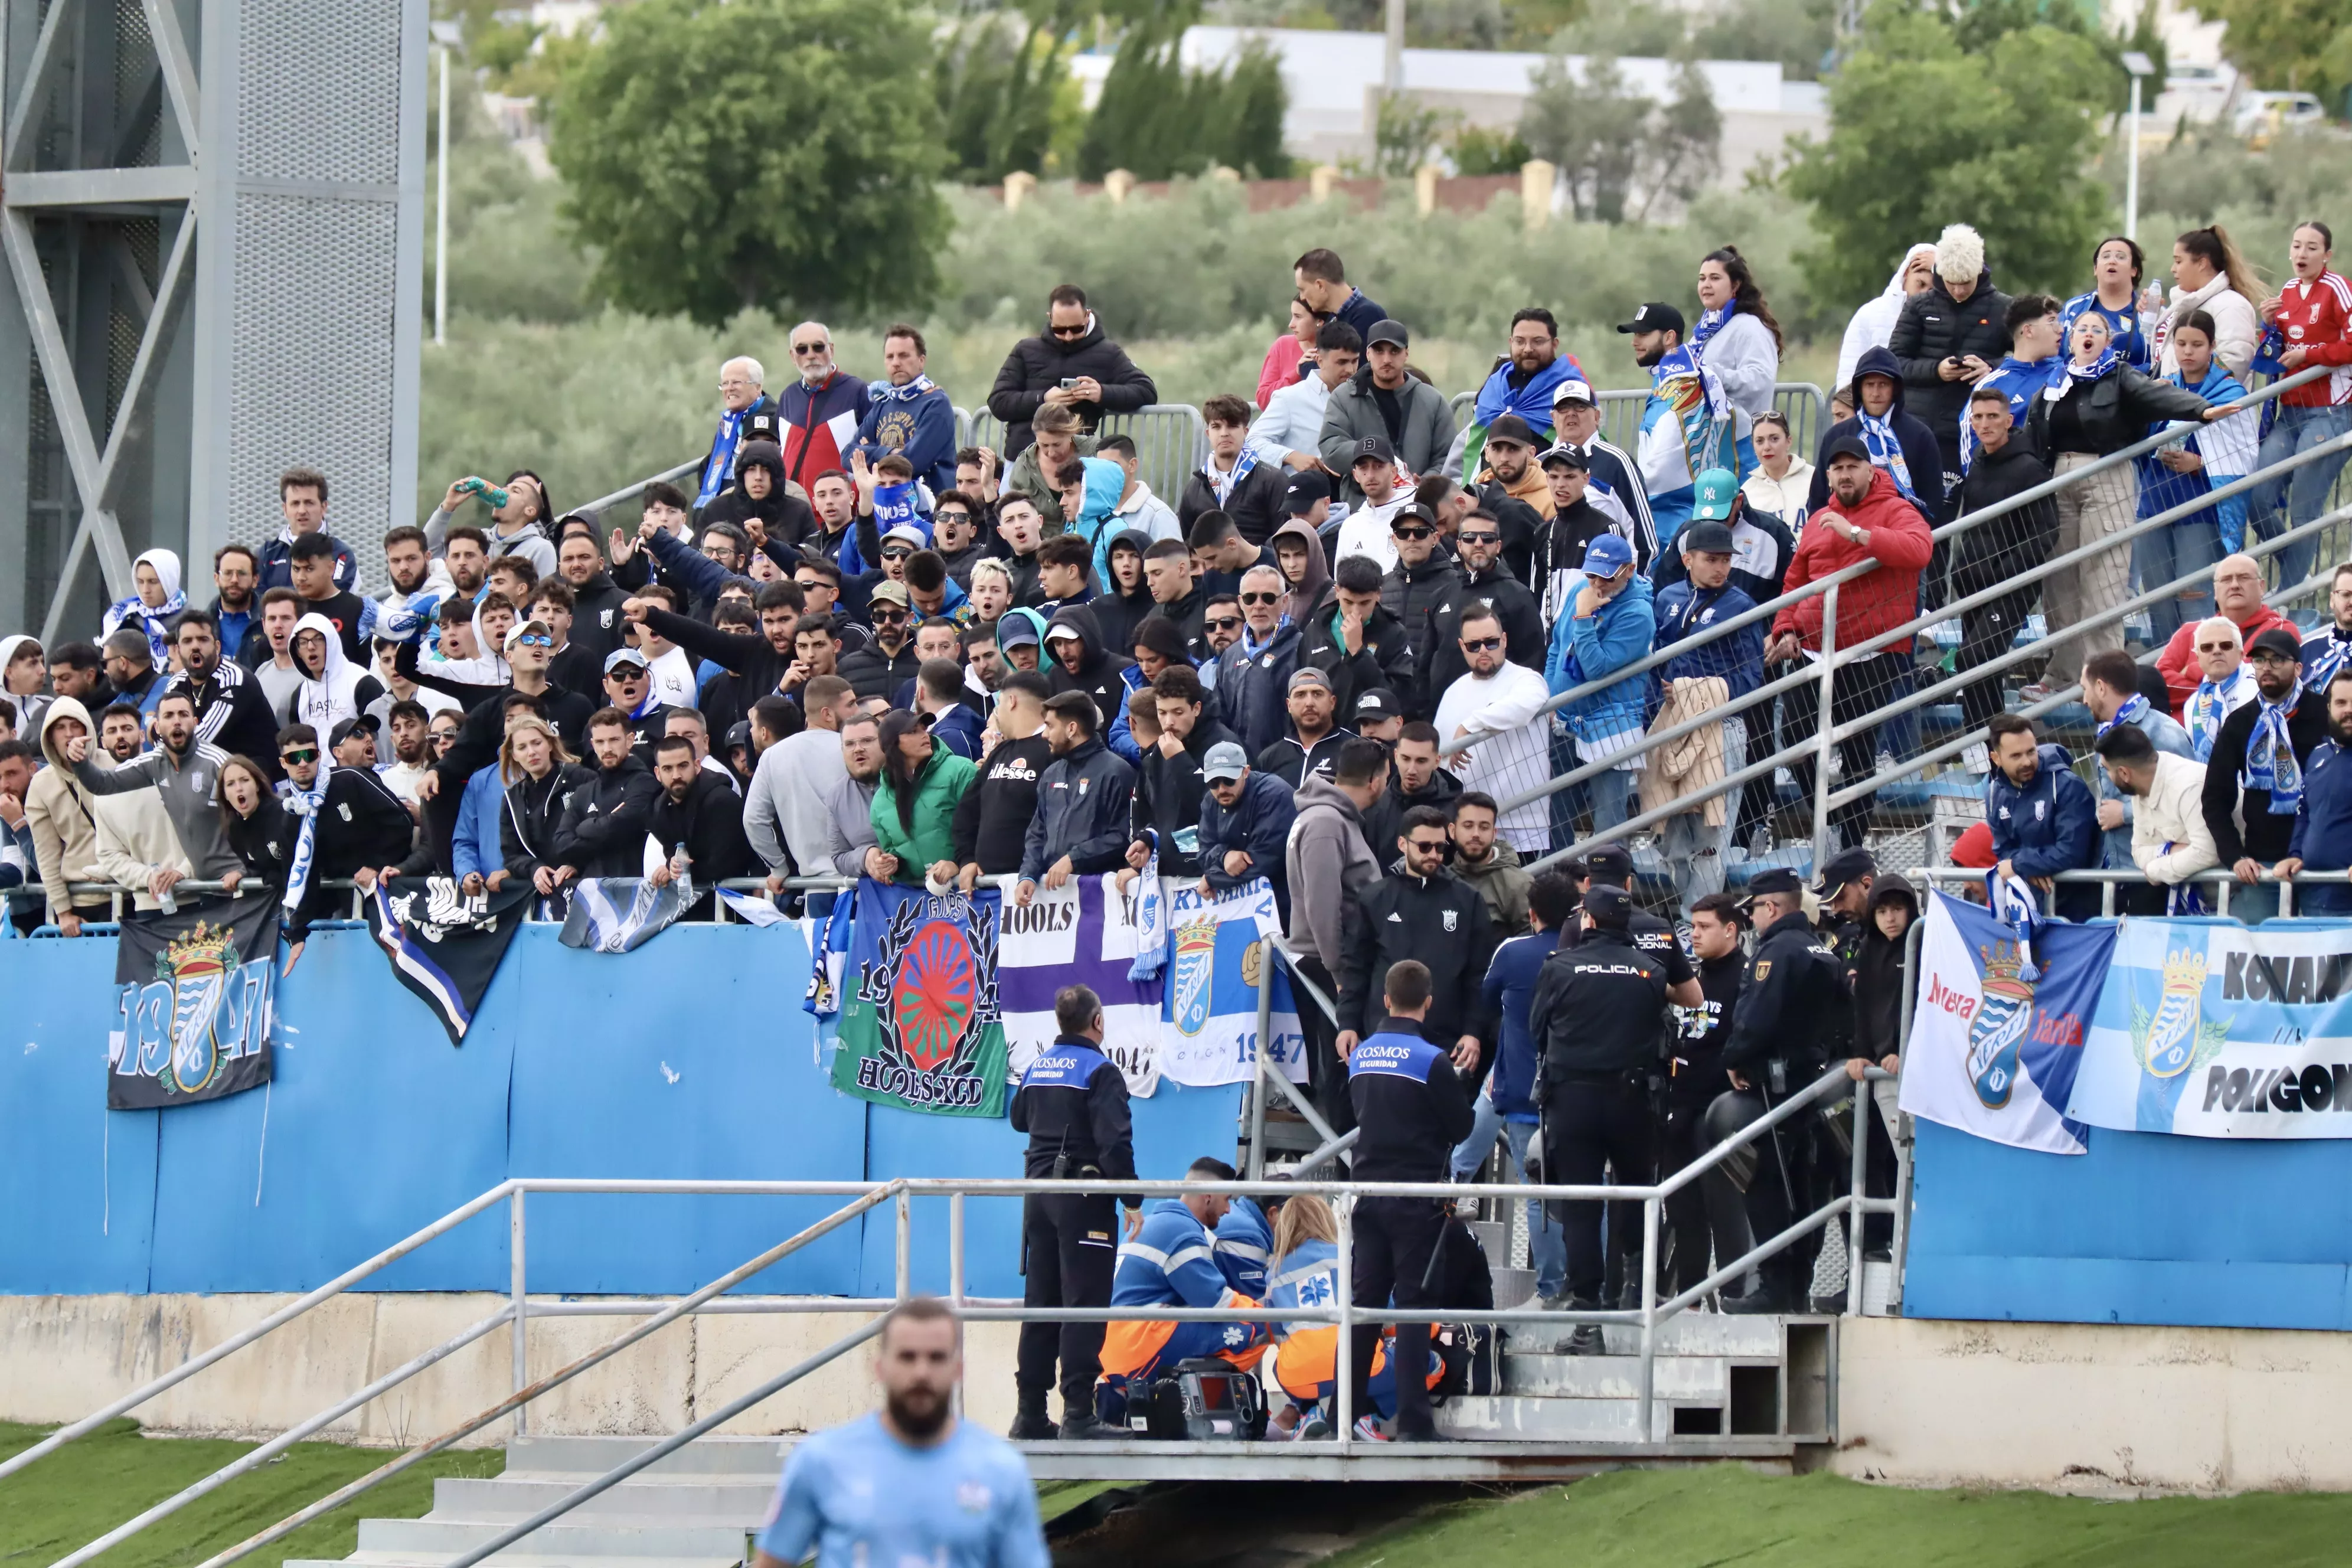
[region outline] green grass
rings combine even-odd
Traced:
[[[2352,1495],[2256,1493],[2230,1498],[2101,1501],[2023,1491],[1916,1490],[1866,1485],[1823,1474],[1797,1479],[1770,1478],[1729,1465],[1702,1469],[1621,1472],[1500,1500],[1447,1507],[1328,1560],[1329,1568],[1697,1568],[1735,1563],[1745,1568],[1924,1568],[1941,1563],[1982,1568],[2210,1568],[2211,1564],[2260,1563],[2265,1568],[2344,1563],[2351,1553]]]
[[[257,1447],[241,1441],[143,1438],[134,1422],[124,1418],[110,1424],[0,1482],[0,1563],[9,1568],[40,1568]],[[390,1461],[394,1451],[307,1442],[198,1500],[95,1560],[105,1568],[185,1568],[253,1535],[340,1486]],[[244,1560],[254,1568],[276,1568],[286,1558],[339,1559],[355,1550],[357,1522],[362,1517],[417,1517],[431,1508],[432,1479],[440,1476],[490,1477],[503,1470],[504,1454],[493,1449],[444,1452]],[[44,1436],[50,1428],[0,1423],[0,1459],[14,1455]]]

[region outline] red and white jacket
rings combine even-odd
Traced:
[[[2305,349],[2305,370],[2315,364],[2336,367],[2332,375],[2284,393],[2280,401],[2294,406],[2319,406],[2352,403],[2352,282],[2334,271],[2326,271],[2311,283],[2290,278],[2280,291],[2281,309],[2269,324],[2280,331],[2285,349]]]

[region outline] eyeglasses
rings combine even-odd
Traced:
[[[1479,652],[1497,650],[1504,646],[1504,639],[1498,636],[1475,639],[1465,638],[1460,639],[1460,646],[1466,652]]]
[[[1241,618],[1237,616],[1210,618],[1205,624],[1211,628],[1219,631],[1231,631],[1239,627],[1242,624]]]
[[[320,753],[316,749],[302,749],[281,752],[281,761],[289,764],[299,765],[312,763],[318,760]]]
[[[792,345],[792,353],[797,355],[803,355],[824,353],[828,345],[820,342],[816,342],[795,343]]]
[[[1463,544],[1477,543],[1482,544],[1493,544],[1499,543],[1499,533],[1483,533],[1462,532],[1457,535],[1457,542]]]
[[[1055,325],[1051,327],[1052,335],[1057,338],[1066,338],[1073,339],[1083,336],[1087,329],[1084,322],[1075,325]]]
[[[2255,653],[2252,657],[2252,662],[2259,664],[2276,664],[2289,666],[2299,665],[2299,658],[2272,650],[2263,650]]]
[[[1433,536],[1433,530],[1424,527],[1397,529],[1392,531],[1393,537],[1399,540],[1414,541],[1424,540]]]
[[[1239,602],[1244,605],[1275,605],[1279,603],[1281,595],[1276,593],[1259,592],[1243,592],[1238,596]]]

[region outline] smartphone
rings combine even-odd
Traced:
[[[1059,384],[1060,389],[1066,391],[1077,389],[1080,384],[1080,378],[1063,378]]]

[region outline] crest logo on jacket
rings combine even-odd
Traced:
[[[607,630],[613,626],[615,611],[611,607],[606,607],[600,611],[600,626]]]
[[[1457,928],[1458,911],[1452,910],[1442,910],[1442,922],[1444,930],[1449,932],[1454,931]]]

